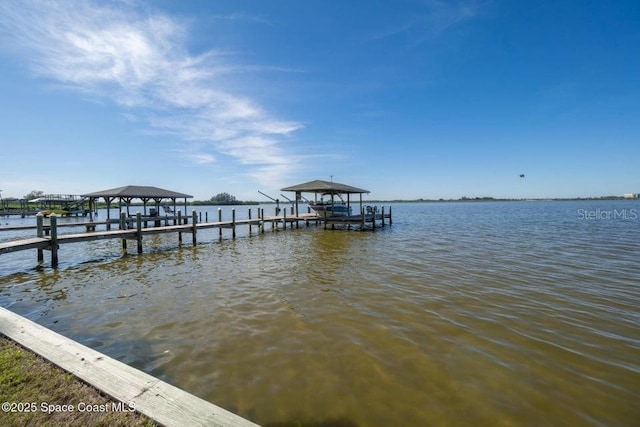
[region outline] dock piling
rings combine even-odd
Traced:
[[[143,252],[142,239],[142,224],[141,213],[137,211],[136,216],[136,229],[137,249],[137,253],[140,254]]]
[[[119,229],[124,231],[127,227],[127,223],[126,212],[122,212],[120,213],[119,224]],[[126,254],[127,248],[127,243],[126,239],[122,239],[122,249]]]
[[[196,246],[197,244],[196,231],[197,233],[197,214],[196,210],[192,210],[192,242],[193,246]]]
[[[50,240],[51,260],[51,264],[52,268],[57,267],[58,263],[58,252],[57,229],[57,215],[53,214],[50,217]]]
[[[235,239],[236,237],[236,215],[235,208],[232,208],[232,238]]]
[[[36,216],[37,231],[36,232],[37,237],[41,238],[44,236],[43,227],[43,214],[39,212]],[[39,264],[43,262],[44,258],[43,251],[42,249],[37,249],[37,260]]]
[[[218,222],[221,223],[222,221],[222,209],[220,208],[218,208]],[[220,227],[218,228],[219,232],[219,239],[221,242],[222,238],[222,227]]]

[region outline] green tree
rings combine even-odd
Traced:
[[[209,200],[213,203],[220,204],[233,204],[237,203],[237,202],[236,198],[232,195],[228,193],[224,192],[225,193],[220,193],[215,196],[214,196]]]
[[[24,196],[24,199],[29,200],[35,199],[40,197],[44,196],[44,192],[39,190],[34,190]]]

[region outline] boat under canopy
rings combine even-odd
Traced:
[[[359,202],[360,206],[359,212],[362,212],[362,194],[371,192],[367,190],[340,183],[318,180],[312,181],[288,187],[281,189],[281,191],[290,191],[295,192],[295,211],[297,216],[299,213],[298,202],[303,200],[302,193],[313,193],[314,197],[313,201],[309,200],[307,201],[310,207],[320,216],[326,218],[333,217],[350,216],[352,212],[351,199],[351,194],[360,194]],[[342,195],[346,195],[346,202],[345,202]],[[325,196],[329,196],[329,200],[324,199]],[[320,194],[320,200],[317,198]]]

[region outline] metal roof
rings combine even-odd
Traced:
[[[306,192],[334,194],[339,194],[370,193],[370,191],[339,183],[319,180],[312,181],[292,186],[280,189],[283,191]]]
[[[171,199],[180,198],[191,198],[194,196],[151,186],[130,186],[121,187],[85,194],[82,196],[97,198],[102,197],[140,199],[158,199],[167,198]]]

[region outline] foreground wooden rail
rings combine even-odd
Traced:
[[[175,225],[160,226],[161,218],[142,217],[140,213],[136,213],[135,220],[128,218],[124,212],[121,214],[117,230],[109,230],[112,221],[100,223],[78,223],[58,224],[56,215],[51,216],[49,225],[45,225],[43,216],[39,213],[36,217],[36,237],[22,239],[0,243],[0,255],[13,252],[33,249],[37,249],[37,259],[39,263],[44,262],[44,250],[51,251],[51,267],[58,266],[58,251],[61,244],[110,239],[121,239],[123,251],[127,251],[128,241],[135,240],[138,254],[143,253],[143,236],[154,234],[178,233],[178,241],[182,245],[182,233],[191,233],[193,246],[197,245],[197,231],[212,228],[219,228],[219,238],[222,239],[222,229],[231,229],[232,238],[236,238],[236,226],[248,226],[250,236],[255,225],[260,233],[264,233],[266,224],[271,224],[271,230],[276,230],[281,226],[284,230],[288,227],[298,227],[301,222],[309,226],[310,223],[324,223],[324,227],[360,225],[364,229],[369,223],[374,230],[378,221],[383,228],[386,218],[391,225],[391,209],[386,215],[383,208],[381,213],[366,214],[363,210],[361,215],[349,217],[333,218],[323,218],[311,213],[287,217],[286,212],[281,216],[264,216],[264,209],[259,209],[258,217],[254,219],[249,208],[248,219],[237,220],[235,210],[232,208],[232,220],[222,221],[222,211],[218,208],[218,221],[199,223],[195,209],[189,219],[182,217],[180,211],[175,219]],[[58,234],[59,227],[86,226],[86,232],[69,234]],[[106,225],[108,230],[96,231],[96,226],[102,224]],[[152,222],[157,226],[151,227],[143,227],[143,223]],[[20,228],[6,228],[10,230],[32,228],[32,225]],[[134,223],[136,228],[131,228]]]
[[[0,333],[6,336],[105,393],[123,404],[122,408],[128,410],[132,408],[165,426],[183,426],[256,427],[254,423],[134,368],[78,343],[16,314],[0,307]]]

